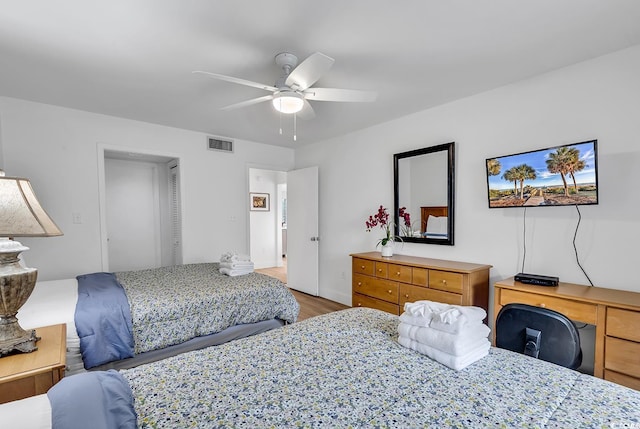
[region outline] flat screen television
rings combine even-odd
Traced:
[[[583,142],[552,147],[538,150],[486,159],[486,166],[489,208],[544,206],[589,205],[598,204],[597,169],[597,139]]]

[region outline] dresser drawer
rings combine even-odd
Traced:
[[[521,303],[554,310],[562,313],[570,319],[581,322],[595,325],[597,321],[597,306],[593,304],[578,302],[566,299],[516,291],[508,289],[502,289],[500,293],[500,300],[499,304],[504,306],[509,303]]]
[[[384,279],[388,278],[389,266],[389,264],[382,262],[375,262],[375,276],[380,278],[384,278]]]
[[[606,335],[634,341],[640,342],[640,312],[638,312],[609,307],[607,310],[606,323]]]
[[[401,282],[408,283],[412,283],[412,268],[407,266],[402,265],[388,264],[388,279]]]
[[[399,284],[400,298],[399,302],[401,311],[405,310],[403,305],[407,302],[413,302],[421,300],[426,300],[439,302],[449,304],[458,305],[462,305],[462,295],[432,289],[423,287],[405,284]]]
[[[604,379],[636,390],[640,390],[640,378],[633,377],[613,371],[609,370],[604,370]]]
[[[392,314],[399,315],[399,306],[392,303],[356,293],[354,293],[352,297],[352,307],[365,307],[372,308],[387,312]]]
[[[357,258],[353,258],[352,267],[354,275],[355,273],[373,276],[375,275],[375,262],[373,261]]]
[[[640,377],[640,343],[633,342],[610,337],[606,337],[605,342],[605,357],[604,368],[635,377]]]
[[[398,301],[398,283],[389,280],[376,278],[355,274],[353,277],[353,289],[354,293],[362,294],[377,298],[386,301],[391,302],[397,305]]]
[[[428,270],[424,268],[418,268],[414,267],[413,269],[412,267],[412,279],[411,283],[415,285],[426,287],[428,286]]]
[[[463,275],[459,273],[453,273],[444,271],[430,270],[428,282],[430,288],[455,293],[462,293]]]

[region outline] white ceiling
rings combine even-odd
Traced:
[[[29,100],[235,138],[291,147],[334,137],[640,43],[640,0],[392,0],[63,0],[0,0],[0,95]],[[283,119],[284,136],[279,135],[279,117],[268,102],[233,111],[220,111],[220,107],[268,94],[264,91],[190,73],[194,70],[204,70],[273,85],[282,71],[274,63],[274,55],[287,50],[302,60],[317,50],[336,59],[334,67],[317,82],[316,86],[379,91],[376,103],[312,102],[317,117],[298,123],[298,141],[293,143],[291,116]]]

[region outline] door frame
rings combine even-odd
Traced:
[[[139,149],[135,149],[98,142],[97,147],[98,177],[99,220],[101,251],[101,271],[109,272],[108,241],[108,234],[106,208],[106,186],[105,163],[105,152],[118,152],[128,156],[134,161],[147,161],[157,158],[175,159],[181,166],[180,156],[176,154],[157,151],[150,151]],[[179,179],[180,195],[184,195],[182,187],[182,181]]]
[[[246,194],[245,202],[246,224],[246,244],[247,254],[253,258],[256,256],[251,254],[252,233],[251,224],[251,211],[249,195],[251,191],[251,170],[263,170],[276,173],[282,173],[286,174],[288,170],[280,166],[251,163],[247,163],[246,166],[245,184]],[[281,238],[278,237],[278,233],[282,230],[278,226],[278,222],[280,211],[277,188],[270,200],[271,207],[269,211],[273,211],[275,220],[273,226],[275,231],[276,241],[274,249],[273,248],[277,266],[282,266],[282,251]]]

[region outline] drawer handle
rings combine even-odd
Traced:
[[[360,307],[363,305],[360,303],[358,303],[357,306]]]
[[[541,303],[539,306],[539,307],[544,308],[546,308],[546,304],[545,303]]]
[[[361,269],[364,270],[365,268],[364,264],[363,266],[362,264]]]
[[[391,294],[392,294],[392,290],[388,290],[388,293]]]
[[[409,298],[409,294],[405,294],[405,298]]]
[[[380,269],[378,269],[378,272],[382,272],[383,271],[380,267]]]
[[[447,284],[446,280],[442,280],[442,284],[445,285]]]
[[[362,283],[360,282],[358,282],[357,286],[362,286]]]

